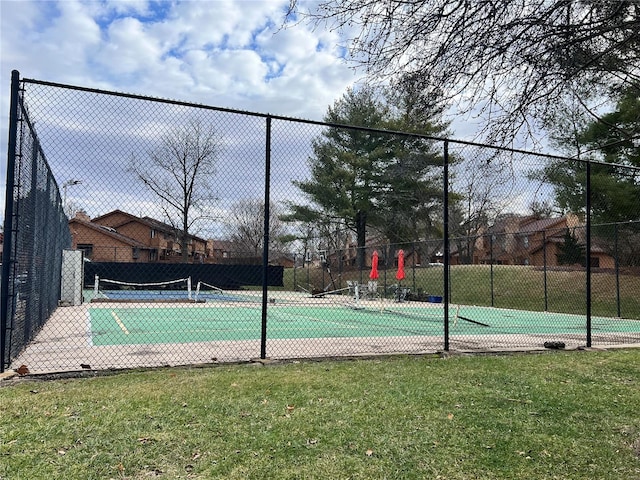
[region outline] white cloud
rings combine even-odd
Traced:
[[[106,33],[108,43],[102,44],[96,59],[108,72],[115,75],[136,73],[148,69],[155,70],[155,66],[161,61],[163,51],[157,39],[149,35],[144,24],[135,18],[126,18],[117,20],[110,24]]]
[[[280,30],[288,1],[234,1],[230,0],[174,2],[109,1],[105,2],[65,0],[60,2],[29,1],[19,2],[2,1],[2,71],[7,72],[15,68],[28,77],[153,95],[172,93],[171,98],[195,100],[203,92],[214,94],[206,102],[230,98],[237,100],[249,99],[256,109],[260,110],[259,98],[264,95],[269,105],[272,98],[279,98],[283,106],[291,105],[287,98],[319,98],[324,105],[319,112],[315,101],[309,102],[313,109],[303,116],[319,118],[333,100],[337,99],[357,77],[335,48],[339,39],[335,33],[315,31],[304,23]],[[284,110],[273,113],[287,115],[301,113],[300,105],[292,112]],[[285,85],[273,81],[279,78],[286,79]]]
[[[17,68],[23,77],[195,102],[217,106],[320,120],[331,103],[342,95],[358,78],[351,67],[344,62],[337,33],[317,30],[303,23],[281,29],[288,0],[228,0],[171,2],[167,1],[105,0],[22,1],[4,0],[0,2],[1,51],[0,56],[0,88],[3,93],[1,101],[0,133],[3,139],[7,138],[10,72]],[[6,139],[0,143],[0,154],[6,159]],[[0,185],[4,190],[5,172],[0,171]],[[3,190],[0,202],[5,203]]]

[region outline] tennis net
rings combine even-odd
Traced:
[[[191,277],[166,281],[141,283],[118,281],[120,280],[100,278],[96,275],[94,282],[93,294],[91,301],[165,301],[193,301]]]
[[[229,291],[203,281],[199,281],[194,292],[193,299],[196,302],[205,302],[209,301],[222,302],[239,302],[253,304],[261,304],[262,300],[262,295],[261,291],[238,291],[240,290]]]

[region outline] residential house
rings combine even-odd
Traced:
[[[571,214],[561,217],[541,219],[531,216],[508,215],[498,220],[481,235],[474,239],[474,248],[473,263],[488,264],[492,263],[506,265],[529,265],[553,267],[558,265],[557,257],[564,242],[564,235],[568,228],[584,245],[585,231],[576,215]],[[614,260],[596,240],[592,238],[591,259],[592,266],[596,268],[613,268]]]
[[[235,256],[237,248],[236,244],[234,242],[223,240],[217,240],[209,239],[207,242],[207,249],[209,253],[211,261],[214,263],[225,263],[229,259]]]
[[[115,210],[104,215],[91,219],[83,212],[78,212],[74,218],[69,221],[74,247],[85,251],[85,257],[95,261],[106,262],[110,261],[123,262],[181,262],[180,231],[169,225],[149,217],[139,217],[120,210]],[[208,256],[207,241],[191,234],[188,239],[189,262],[205,262]]]

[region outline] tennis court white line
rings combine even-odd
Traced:
[[[125,335],[129,335],[129,331],[128,330],[124,324],[118,316],[115,311],[111,311],[112,315],[115,320]]]
[[[91,317],[90,313],[88,309],[86,309],[84,314],[85,320],[85,325],[87,341],[87,345],[88,347],[92,347],[94,346],[93,341],[93,333],[92,328]]]

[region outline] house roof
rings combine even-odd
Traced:
[[[237,250],[237,245],[234,241],[220,240],[210,240],[209,243],[211,246],[211,248],[215,250],[228,251],[228,252]]]
[[[566,221],[566,217],[555,217],[557,218],[533,219],[530,221],[525,221],[521,223],[520,228],[521,233],[536,232],[550,229],[555,226],[561,225]],[[561,231],[564,232],[564,226]]]
[[[117,209],[100,216],[94,218],[91,222],[98,222],[111,216],[118,215],[122,215],[128,218],[128,220],[119,224],[116,228],[129,223],[141,223],[153,229],[167,233],[175,234],[181,231],[180,230],[168,224],[147,216],[143,217],[139,217],[124,211]],[[206,242],[206,240],[195,235],[190,234],[189,237],[202,242]]]
[[[127,212],[122,211],[122,210],[117,209],[102,215],[95,217],[90,221],[93,222],[98,222],[107,218],[120,214],[132,219],[138,219],[140,218],[136,216]]]
[[[592,240],[591,247],[591,254],[598,253],[603,253],[608,254],[607,250],[601,245],[596,241]],[[553,243],[559,245],[564,243],[564,237],[549,237],[545,240],[547,244]],[[544,248],[542,243],[533,248],[529,252],[534,253],[541,251]],[[584,246],[583,242],[579,243]]]
[[[90,229],[103,235],[129,245],[136,248],[145,249],[149,248],[148,246],[131,238],[108,229],[101,225],[73,218],[69,222],[70,227],[75,224],[79,225],[86,228]]]

